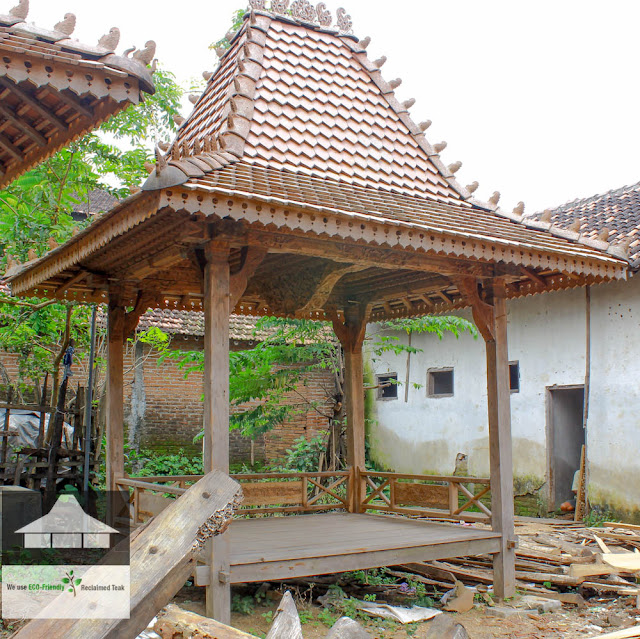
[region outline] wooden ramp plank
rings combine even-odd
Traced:
[[[220,471],[214,471],[206,475],[141,529],[131,544],[131,614],[129,619],[34,619],[15,635],[15,639],[118,639],[137,636],[148,624],[154,616],[176,593],[195,570],[195,558],[205,541],[212,536],[224,532],[241,500],[241,489],[239,484]],[[81,616],[83,610],[89,610],[99,593],[85,592],[74,598],[60,596],[49,605],[58,610],[62,607],[73,610],[75,616]]]

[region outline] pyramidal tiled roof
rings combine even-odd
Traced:
[[[640,182],[589,197],[568,202],[556,208],[550,209],[532,216],[538,219],[545,219],[558,226],[567,229],[571,228],[576,232],[587,238],[618,244],[629,245],[629,258],[633,266],[640,266]]]
[[[369,61],[362,44],[352,36],[293,20],[286,16],[254,11],[247,15],[245,23],[232,40],[189,118],[184,122],[168,155],[184,175],[173,172],[175,180],[158,180],[153,174],[145,187],[156,188],[183,183],[187,177],[197,177],[237,160],[257,167],[301,173],[320,178],[460,204],[471,194],[456,183],[451,172],[443,165],[436,150],[425,140],[422,129],[413,123],[407,113],[408,103],[400,104],[395,98],[392,86],[383,80],[377,63]]]

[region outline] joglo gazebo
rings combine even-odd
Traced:
[[[470,189],[460,186],[438,156],[443,144],[432,146],[407,112],[412,102],[399,103],[393,93],[399,82],[386,83],[379,70],[385,60],[369,61],[365,41],[352,37],[350,20],[341,9],[334,29],[328,13],[316,11],[305,1],[274,0],[268,12],[263,1],[255,0],[221,61],[166,154],[158,150],[156,166],[143,188],[68,242],[9,278],[13,293],[108,304],[107,474],[109,488],[126,492],[134,525],[162,507],[162,493],[183,493],[192,477],[133,479],[125,477],[123,457],[123,343],[148,307],[201,310],[205,317],[204,444],[205,471],[229,469],[228,327],[230,313],[330,320],[345,352],[349,470],[341,472],[240,476],[245,488],[244,514],[262,516],[236,519],[227,533],[217,538],[197,577],[207,588],[207,613],[223,621],[229,619],[230,583],[268,580],[483,553],[493,553],[496,596],[512,596],[515,586],[512,469],[505,299],[626,277],[625,250],[523,217],[521,210],[501,212],[496,197],[484,204],[472,199]],[[431,477],[368,472],[366,468],[362,349],[367,322],[448,311],[469,306],[486,344],[491,479]],[[459,519],[485,518],[491,530],[410,519],[401,515],[434,513]],[[490,488],[491,508],[479,500]]]

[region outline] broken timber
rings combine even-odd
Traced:
[[[197,637],[203,639],[257,639],[255,635],[251,635],[216,621],[182,609],[174,604],[169,604],[158,616],[158,620],[154,626],[154,630],[164,639],[181,639],[185,637]]]
[[[180,589],[194,571],[196,556],[208,539],[225,531],[241,498],[241,489],[239,484],[220,471],[213,471],[205,476],[146,525],[132,542],[130,568],[131,577],[130,596],[130,619],[34,619],[15,635],[15,639],[118,639],[137,636],[144,629],[154,616]],[[75,598],[58,597],[48,606],[57,610],[56,615],[60,618],[60,610],[66,608],[76,617],[82,616],[84,610],[89,610],[100,593],[83,591]],[[92,570],[105,567],[93,567],[85,576],[86,581]],[[46,607],[41,614],[47,615]]]

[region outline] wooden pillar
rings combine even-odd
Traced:
[[[107,378],[106,411],[107,456],[106,465],[106,486],[109,491],[116,491],[115,479],[124,476],[124,408],[123,385],[123,363],[125,308],[117,300],[110,298],[108,314]]]
[[[347,425],[347,463],[354,472],[349,500],[349,512],[360,512],[360,505],[364,495],[364,482],[359,477],[358,472],[365,469],[365,423],[364,400],[363,361],[362,347],[366,330],[367,316],[367,308],[362,304],[348,306],[345,310],[345,322],[341,323],[336,317],[333,321],[334,329],[343,349],[345,360],[345,372],[344,389]]]
[[[227,248],[212,244],[206,251],[207,262],[204,271],[204,322],[205,326],[204,345],[204,466],[205,473],[217,470],[229,473],[229,303],[230,289],[229,252]],[[207,544],[209,571],[209,585],[206,589],[206,615],[229,625],[231,601],[230,588],[229,545],[228,532],[216,537]]]
[[[494,284],[493,309],[493,335],[484,335],[486,342],[488,405],[490,469],[492,504],[492,527],[494,531],[502,533],[500,551],[494,555],[494,593],[499,598],[515,596],[515,554],[516,540],[514,528],[513,473],[510,404],[509,365],[507,342],[507,322],[505,290],[502,280]]]

